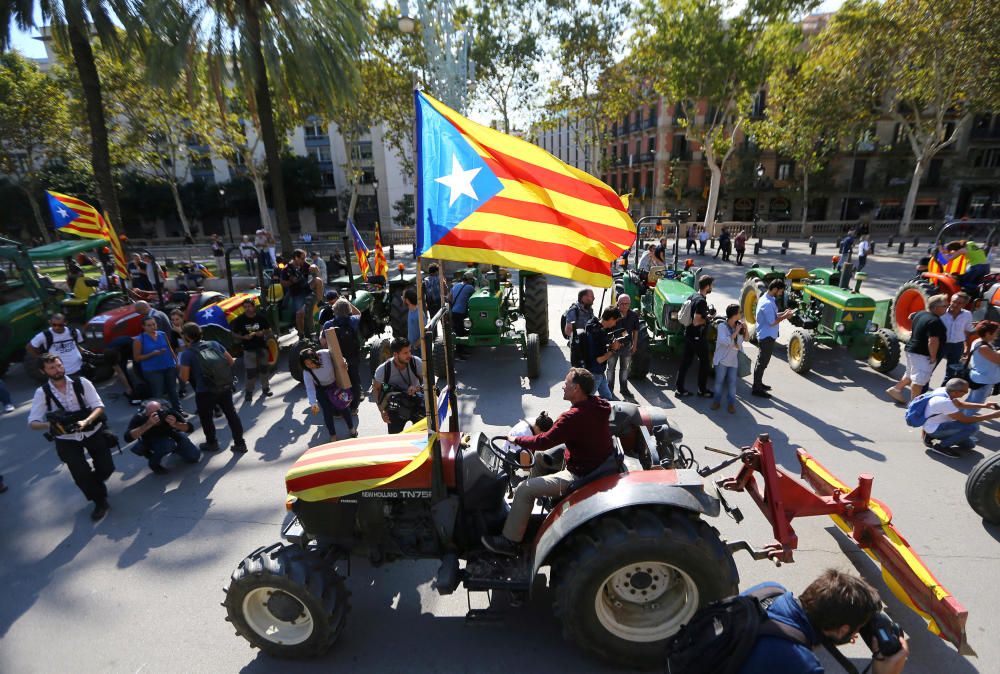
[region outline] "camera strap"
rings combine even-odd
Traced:
[[[823,638],[823,646],[848,674],[859,674],[858,670],[851,661],[844,656],[834,644],[827,639]],[[866,674],[871,665],[870,663],[869,665],[862,674]]]
[[[43,390],[46,400],[47,411],[52,411],[53,404],[60,410],[66,412],[65,408],[52,391],[50,387],[50,382],[46,381],[43,385]],[[79,406],[80,410],[83,411],[87,409],[85,405],[85,399],[82,382],[77,379],[71,379],[71,384]]]

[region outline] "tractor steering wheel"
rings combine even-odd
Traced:
[[[507,441],[507,436],[493,436],[489,442],[489,448],[494,457],[497,458],[504,467],[509,470],[529,469],[533,467],[535,463],[534,453],[530,453],[530,463],[526,466],[510,458],[510,454],[500,443]]]

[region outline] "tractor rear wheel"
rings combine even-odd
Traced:
[[[540,339],[538,335],[534,333],[527,333],[525,340],[525,354],[527,366],[527,377],[530,379],[535,379],[539,377],[540,373]]]
[[[880,373],[886,374],[891,373],[899,363],[901,353],[899,340],[893,331],[884,328],[877,331],[868,360],[869,366]]]
[[[403,299],[403,294],[406,288],[411,286],[409,286],[392,290],[389,299],[389,324],[394,337],[407,336],[407,328],[408,310]]]
[[[521,299],[521,312],[525,319],[525,328],[527,333],[537,333],[540,346],[548,345],[549,338],[548,295],[546,276],[541,274],[532,274],[524,278],[524,290]]]
[[[805,330],[795,329],[790,337],[787,349],[787,361],[792,370],[799,374],[805,374],[811,369],[811,362],[814,350],[813,339],[811,334]]]
[[[556,593],[554,611],[563,625],[564,635],[583,649],[618,665],[644,669],[662,667],[665,642],[706,603],[737,593],[739,576],[734,561],[716,530],[692,514],[664,507],[646,507],[621,508],[586,524],[566,541],[568,548],[553,570]]]
[[[636,352],[632,356],[630,363],[628,378],[635,380],[642,380],[646,378],[649,372],[651,363],[651,355],[649,349],[649,339],[647,329],[644,322],[640,322],[638,330],[638,343]]]
[[[892,327],[900,342],[907,343],[911,337],[912,321],[910,317],[913,313],[927,309],[930,298],[938,293],[935,285],[925,279],[915,279],[902,284],[897,291],[892,303],[891,316]]]
[[[756,310],[757,304],[761,296],[765,293],[764,285],[753,279],[745,281],[742,289],[740,299],[740,306],[744,319],[747,330],[747,337],[750,342],[754,344],[758,344],[756,333]]]
[[[447,376],[447,363],[445,345],[444,341],[442,337],[437,337],[433,346],[433,360],[434,374],[437,379],[444,380]]]
[[[977,464],[969,474],[966,484],[966,498],[973,510],[986,521],[993,524],[1000,524],[1000,453],[985,458]]]
[[[278,543],[265,548],[260,548],[242,561],[232,575],[224,603],[228,620],[251,645],[275,657],[298,659],[320,656],[328,651],[343,631],[350,608],[348,592],[341,577],[318,555],[294,546]]]
[[[303,369],[300,359],[300,353],[306,348],[314,345],[308,340],[300,340],[289,350],[288,359],[289,372],[295,381],[302,383],[304,374]]]

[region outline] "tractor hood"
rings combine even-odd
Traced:
[[[694,291],[693,287],[683,282],[672,279],[662,279],[657,282],[655,289],[656,296],[666,304],[673,305],[681,305]]]
[[[39,301],[34,298],[23,298],[4,303],[0,307],[0,323],[9,324],[21,319],[23,316],[38,312],[39,308]]]
[[[806,285],[802,291],[805,296],[816,299],[842,310],[867,311],[874,311],[875,303],[873,299],[865,295],[835,286],[823,285]]]
[[[355,294],[354,298],[352,302],[357,309],[362,312],[368,311],[371,307],[373,302],[373,296],[370,292],[363,290],[358,290]]]

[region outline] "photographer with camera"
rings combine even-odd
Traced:
[[[389,434],[400,433],[409,421],[416,422],[425,417],[422,375],[422,362],[420,358],[412,355],[409,340],[404,337],[395,337],[390,345],[391,358],[378,367],[373,376],[372,389],[373,399],[379,407],[383,419],[387,424]]]
[[[624,342],[631,339],[629,335],[616,332],[616,326],[621,317],[621,313],[617,307],[606,307],[602,312],[600,320],[593,318],[586,325],[585,332],[587,343],[587,351],[585,364],[586,368],[594,376],[594,394],[607,400],[612,399],[612,393],[609,386],[606,374],[608,360],[622,348],[628,348]]]
[[[54,442],[59,459],[67,465],[76,484],[86,498],[95,503],[91,518],[96,521],[104,517],[109,509],[105,482],[115,470],[109,447],[115,442],[110,442],[105,431],[104,404],[92,383],[83,377],[73,378],[67,376],[62,360],[58,355],[45,353],[40,358],[41,368],[49,381],[36,389],[28,419],[30,429],[44,431],[46,439]],[[93,465],[87,460],[85,452],[89,455]]]
[[[820,674],[825,670],[812,650],[821,645],[831,647],[852,643],[860,633],[873,653],[872,674],[899,674],[903,669],[909,654],[907,640],[899,627],[881,610],[882,604],[877,590],[862,578],[828,569],[809,585],[799,597],[775,583],[765,583],[745,591],[743,595],[752,595],[762,590],[777,596],[766,606],[767,618],[798,631],[804,639],[793,641],[791,633],[782,635],[758,634],[756,642],[738,674],[769,674],[773,672]],[[831,649],[831,653],[842,665],[850,662]]]
[[[176,410],[164,407],[159,400],[150,400],[131,420],[124,435],[127,442],[137,441],[137,445],[132,451],[138,455],[147,457],[150,470],[156,474],[166,474],[169,470],[162,465],[162,460],[167,454],[176,453],[187,463],[198,463],[202,453],[187,436],[193,431],[193,425],[185,420]]]

